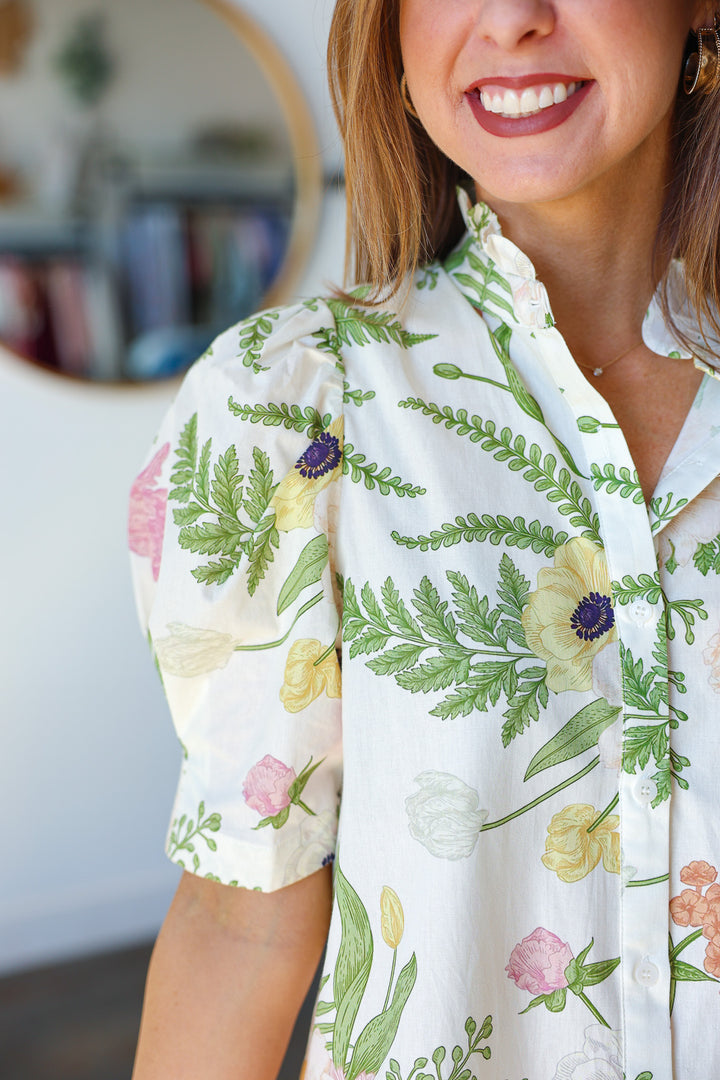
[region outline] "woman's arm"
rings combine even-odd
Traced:
[[[225,886],[185,873],[157,940],[150,964],[136,1061],[132,1080],[275,1080],[298,1012],[311,983],[327,937],[331,907],[331,876],[329,867],[283,889],[267,894]]]

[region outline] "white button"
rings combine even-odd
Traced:
[[[641,985],[648,988],[654,986],[658,981],[660,974],[659,968],[653,962],[645,958],[637,964],[634,973],[635,980]]]
[[[639,778],[634,787],[634,795],[638,803],[643,806],[647,806],[653,802],[657,795],[658,791],[657,784],[650,778]]]
[[[655,621],[655,609],[645,600],[639,599],[630,604],[628,609],[628,613],[632,621],[639,626],[645,626]]]

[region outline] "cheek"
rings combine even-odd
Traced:
[[[404,68],[410,85],[418,98],[427,97],[428,93],[425,87],[432,86],[435,94],[440,89],[447,93],[452,91],[452,73],[465,39],[466,30],[463,9],[468,7],[457,0],[445,0],[441,4],[435,0],[402,0],[399,25],[401,50]]]

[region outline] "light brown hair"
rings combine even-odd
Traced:
[[[345,176],[347,203],[346,279],[373,285],[367,301],[395,293],[405,276],[420,264],[448,253],[464,229],[454,193],[464,174],[431,141],[421,124],[405,113],[399,87],[403,69],[399,40],[399,0],[337,0],[328,45],[328,63],[331,97],[345,147]]]
[[[403,71],[399,37],[399,0],[336,0],[328,47],[329,88],[345,148],[347,215],[346,280],[371,284],[366,304],[394,294],[418,265],[447,255],[465,229],[456,202],[455,188],[470,179],[434,145],[422,126],[404,108],[399,86]],[[690,302],[707,334],[720,336],[720,88],[705,97],[686,96],[679,84],[674,127],[673,170],[655,249],[664,266],[669,258],[683,258]],[[668,300],[661,289],[666,318],[670,318]],[[677,336],[690,346],[676,327]]]

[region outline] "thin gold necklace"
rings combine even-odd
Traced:
[[[607,363],[602,366],[596,366],[592,367],[587,365],[577,364],[582,370],[591,371],[594,377],[600,377],[606,370],[619,361],[627,356],[637,348],[645,343],[641,339],[628,349]]]

